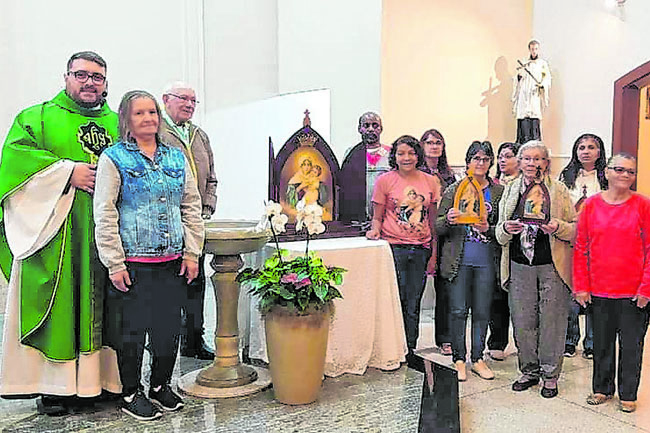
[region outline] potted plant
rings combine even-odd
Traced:
[[[239,273],[237,280],[242,283],[248,283],[252,294],[259,298],[259,308],[264,317],[268,357],[275,396],[281,402],[287,404],[307,404],[316,400],[321,387],[324,369],[330,316],[333,312],[333,299],[343,298],[335,285],[341,285],[345,268],[326,266],[314,252],[309,251],[310,238],[325,231],[322,221],[322,208],[316,204],[308,205],[298,203],[296,232],[306,231],[306,247],[304,255],[291,258],[288,251],[280,249],[276,234],[284,232],[288,217],[282,213],[281,205],[271,201],[266,207],[264,222],[270,225],[276,247],[275,253],[267,259],[261,269],[246,268]]]

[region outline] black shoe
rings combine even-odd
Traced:
[[[45,414],[49,416],[61,416],[69,414],[68,400],[72,397],[56,396],[46,395],[42,395],[37,404],[37,410],[39,414]]]
[[[115,402],[120,400],[121,394],[111,392],[105,389],[102,389],[102,391],[100,395],[96,398],[96,401],[101,403],[106,402]]]
[[[63,404],[67,406],[69,413],[75,414],[86,413],[91,413],[97,410],[96,405],[98,401],[99,397],[85,397],[73,396]]]
[[[541,396],[545,398],[553,398],[557,396],[558,394],[558,389],[557,387],[553,388],[546,388],[544,385],[541,390]]]
[[[512,390],[518,392],[526,390],[538,384],[539,382],[539,378],[531,378],[524,381],[515,381],[512,385]]]
[[[202,342],[200,346],[196,348],[195,349],[194,353],[194,357],[200,360],[214,360],[215,356],[214,352],[203,342]]]
[[[160,390],[156,391],[152,388],[150,388],[149,393],[149,397],[152,401],[160,406],[163,410],[168,411],[175,411],[184,407],[184,403],[181,397],[174,392],[168,384],[161,386]]]
[[[406,359],[408,368],[415,370],[422,373],[425,373],[424,364],[424,362],[422,358],[418,356],[411,352],[410,352],[406,355]]]
[[[584,349],[582,355],[583,358],[588,359],[593,359],[594,354],[593,349]]]
[[[132,401],[128,402],[123,396],[121,404],[121,410],[134,418],[143,421],[150,421],[161,417],[162,413],[144,394],[140,389],[134,395]]]
[[[215,356],[214,352],[203,342],[201,340],[201,343],[193,347],[187,346],[181,348],[181,356],[200,359],[201,360],[214,360]]]
[[[570,358],[574,357],[576,353],[575,346],[569,345],[565,345],[564,357],[566,357]]]

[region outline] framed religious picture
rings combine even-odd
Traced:
[[[339,220],[339,207],[341,190],[346,187],[340,183],[340,170],[338,162],[332,150],[318,132],[312,128],[308,110],[306,110],[302,125],[280,148],[276,155],[272,141],[269,136],[269,163],[268,198],[280,204],[288,219],[288,231],[277,237],[283,242],[302,239],[302,235],[294,232],[299,207],[315,204],[322,207],[322,220],[327,229],[319,238],[357,237],[364,235],[363,227]],[[365,188],[362,192],[365,199]]]
[[[524,223],[538,225],[547,224],[550,220],[550,197],[549,190],[543,182],[531,182],[522,195],[515,210],[514,216]]]
[[[460,215],[457,220],[457,224],[474,224],[486,219],[487,213],[485,202],[480,186],[474,178],[471,169],[460,183],[455,193],[453,207],[459,211]]]

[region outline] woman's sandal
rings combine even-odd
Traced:
[[[595,394],[591,394],[587,397],[586,402],[591,405],[599,405],[604,403],[612,399],[612,396],[598,393],[593,393]]]
[[[629,413],[634,412],[636,409],[636,401],[620,401],[620,409],[622,412]]]

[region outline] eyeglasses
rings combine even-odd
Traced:
[[[626,172],[631,176],[636,176],[636,170],[632,169],[627,169],[623,167],[615,166],[613,167],[607,167],[612,170],[617,174],[622,174],[625,172]]]
[[[170,93],[167,95],[173,96],[184,101],[184,102],[188,102],[194,105],[198,104],[200,102],[199,101],[192,97],[187,96],[183,95],[183,96],[175,94]]]
[[[536,158],[526,157],[522,157],[521,160],[526,163],[535,162],[535,163],[539,163],[546,160],[546,158]]]
[[[515,155],[511,154],[501,154],[503,155],[499,155],[498,159],[510,159],[515,158]]]
[[[423,143],[427,144],[432,145],[443,145],[443,142],[440,140],[427,140]]]
[[[90,77],[93,83],[98,84],[103,84],[107,78],[105,76],[99,73],[91,73],[87,71],[81,70],[75,71],[69,71],[67,75],[73,75],[78,82],[83,83],[87,82]]]
[[[491,160],[491,158],[489,157],[481,157],[475,156],[471,158],[471,161],[477,163],[477,164],[482,163],[489,164]]]

